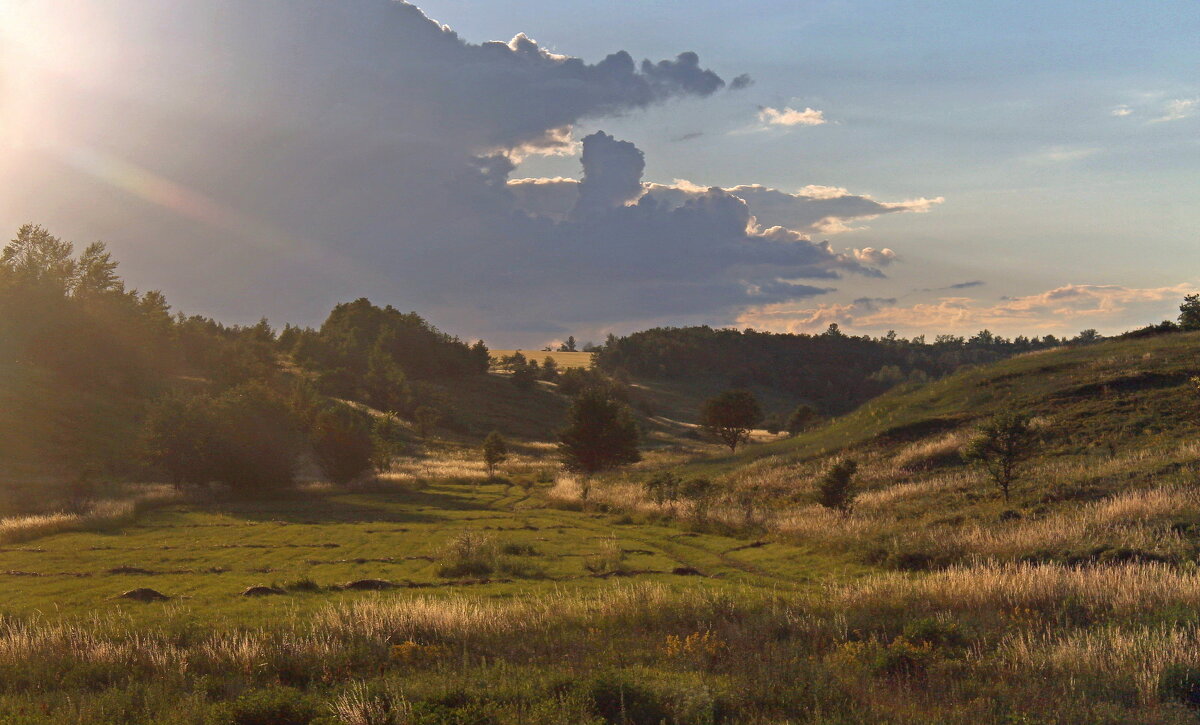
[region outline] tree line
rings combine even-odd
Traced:
[[[1085,344],[1102,338],[1092,329],[1070,340],[1054,336],[1005,338],[984,330],[969,338],[943,334],[928,343],[923,336],[907,340],[892,333],[880,338],[846,335],[833,323],[823,334],[787,334],[707,327],[655,328],[620,337],[610,336],[596,354],[596,365],[610,372],[621,371],[639,377],[679,380],[718,380],[732,389],[758,385],[773,388],[812,403],[823,414],[843,413],[903,382],[920,382],[945,375],[963,366],[995,361],[1015,354],[1067,344]]]

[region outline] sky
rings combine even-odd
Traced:
[[[389,0],[192,0],[0,0],[0,228],[33,221],[78,244],[105,240],[132,286],[161,289],[178,309],[231,321],[318,324],[333,304],[363,296],[422,314],[448,332],[501,347],[537,347],[573,335],[582,341],[659,325],[704,324],[815,333],[834,323],[855,334],[1068,334],[1090,327],[1110,334],[1175,316],[1181,297],[1200,288],[1200,11],[1194,0],[1151,2],[645,2],[426,0],[415,6]]]

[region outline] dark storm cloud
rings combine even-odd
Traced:
[[[746,198],[717,188],[676,197],[642,193],[643,154],[632,144],[598,132],[583,142],[583,180],[508,180],[523,154],[573,151],[572,124],[638,109],[676,96],[708,96],[726,84],[693,53],[639,65],[623,50],[594,63],[547,52],[523,34],[509,42],[467,43],[408,4],[386,0],[197,0],[183,4],[145,0],[19,0],[46,18],[46,47],[88,43],[101,62],[62,73],[48,67],[35,77],[40,94],[23,148],[0,150],[0,171],[25,181],[0,210],[10,227],[28,219],[81,239],[106,238],[121,255],[136,282],[162,286],[179,305],[236,319],[272,318],[313,321],[335,300],[365,294],[383,302],[430,313],[438,323],[467,335],[505,328],[559,330],[578,321],[634,321],[672,315],[729,315],[739,307],[813,295],[828,290],[796,281],[879,272],[797,232],[754,224]]]

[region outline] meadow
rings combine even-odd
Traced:
[[[894,392],[790,439],[762,436],[733,456],[660,421],[644,462],[593,480],[585,500],[578,476],[560,471],[552,444],[521,439],[495,479],[488,479],[476,448],[453,436],[427,441],[374,480],[340,487],[314,478],[281,495],[258,498],[145,484],[113,488],[88,505],[15,514],[0,523],[0,723],[602,723],[1190,723],[1200,708],[1200,501],[1190,375],[1195,374],[1196,335],[1173,335],[1027,355]],[[977,420],[1007,406],[1035,413],[1042,443],[1006,502],[960,454]],[[653,503],[643,483],[662,469],[712,480],[720,493],[702,515],[686,502]],[[854,508],[840,513],[814,503],[815,483],[832,462],[849,456],[860,462]],[[119,596],[142,588],[168,598],[143,602]]]

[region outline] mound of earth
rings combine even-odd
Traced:
[[[370,591],[378,591],[393,588],[397,586],[391,582],[385,580],[373,579],[362,579],[346,583],[342,588],[347,590]]]
[[[114,575],[130,574],[145,575],[152,575],[158,573],[141,567],[125,566],[119,566],[108,570],[108,573]]]
[[[142,602],[165,601],[171,598],[151,588],[138,588],[122,593],[119,598],[129,599]]]
[[[242,592],[241,596],[248,597],[256,597],[276,595],[285,595],[288,593],[282,589],[266,586],[253,586]]]

